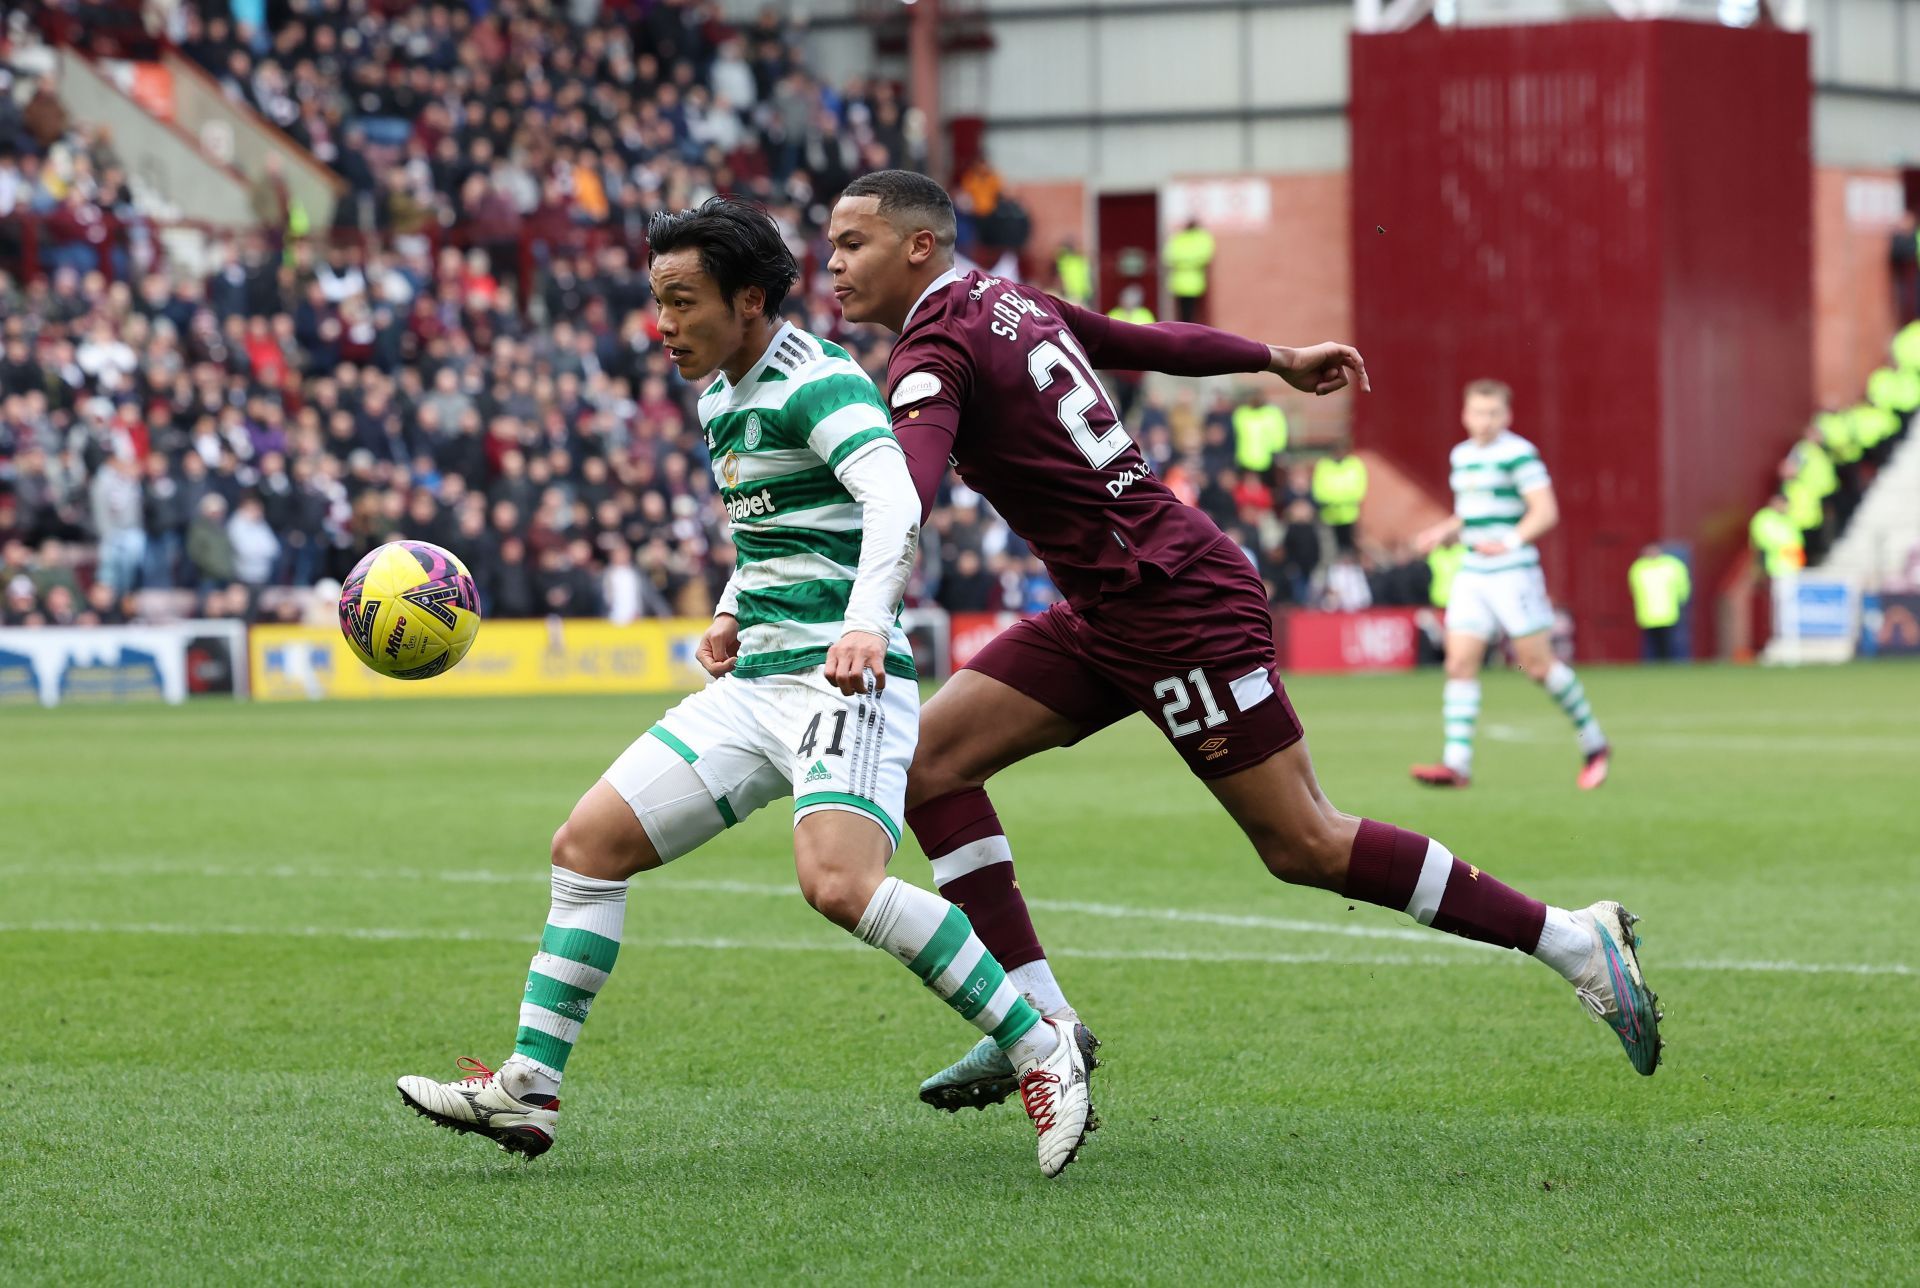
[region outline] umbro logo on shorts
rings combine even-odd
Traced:
[[[1206,740],[1199,746],[1198,750],[1205,754],[1205,758],[1210,761],[1219,758],[1227,753],[1227,739],[1222,737],[1214,737]]]

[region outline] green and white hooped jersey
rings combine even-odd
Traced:
[[[1468,549],[1461,562],[1461,572],[1495,572],[1540,566],[1538,552],[1532,545],[1516,545],[1516,528],[1526,509],[1523,494],[1551,483],[1536,448],[1529,441],[1509,431],[1485,446],[1468,439],[1452,448],[1450,482],[1455,498],[1455,513],[1463,522],[1461,539]],[[1501,541],[1517,547],[1497,557],[1474,554],[1473,545],[1487,541]]]
[[[734,386],[720,374],[700,397],[698,412],[738,553],[734,579],[741,645],[735,674],[744,678],[802,671],[823,665],[829,647],[840,638],[862,548],[862,509],[839,479],[840,469],[870,450],[898,450],[888,414],[876,387],[844,349],[787,324],[776,333],[761,360]],[[915,680],[910,645],[895,615],[885,665],[889,674]]]

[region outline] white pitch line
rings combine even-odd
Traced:
[[[1808,736],[1788,735],[1777,737],[1731,733],[1653,733],[1616,739],[1615,746],[1638,747],[1661,751],[1717,751],[1762,754],[1774,753],[1789,736],[1794,748],[1843,754],[1896,753],[1920,750],[1920,739],[1909,735]],[[1539,745],[1567,740],[1563,732],[1491,722],[1480,725],[1480,736],[1491,742]]]
[[[534,946],[538,936],[454,929],[295,926],[199,925],[176,923],[109,923],[93,921],[37,921],[0,924],[0,934],[27,933],[225,937],[336,938],[367,941],[475,942]],[[1170,950],[1115,950],[1060,948],[1051,955],[1090,960],[1217,964],[1389,966],[1448,966],[1519,963],[1517,955],[1459,957],[1430,955],[1347,956],[1321,953],[1253,953]],[[1658,969],[1722,973],[1772,973],[1920,977],[1920,969],[1904,963],[1810,963],[1757,960],[1687,960],[1657,963]],[[865,947],[851,939],[811,941],[678,937],[630,940],[623,946],[636,949],[861,953]]]
[[[1392,927],[1353,926],[1250,914],[1222,914],[1167,908],[1153,908],[1045,899],[1028,899],[1030,909],[1117,919],[1134,919],[1299,933],[1325,934],[1359,938],[1395,940],[1500,952],[1492,945],[1450,936],[1437,937],[1432,930]]]
[[[1416,928],[1342,924],[1250,914],[1229,914],[1190,910],[1037,898],[1027,900],[1030,910],[1114,919],[1148,921],[1416,943],[1437,948],[1500,951],[1489,945]],[[259,868],[157,863],[108,864],[66,874],[125,877],[173,876],[212,879],[299,879],[334,881],[357,880],[385,882],[408,880],[462,884],[547,885],[547,872],[498,872],[475,869],[438,871],[403,868],[379,870],[327,870],[283,864]],[[637,892],[664,891],[790,898],[800,895],[793,884],[643,875],[635,879]],[[47,869],[0,868],[0,876],[45,876]]]

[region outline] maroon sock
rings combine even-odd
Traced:
[[[1016,879],[1010,849],[986,791],[976,787],[940,797],[907,811],[907,822],[932,863],[935,881],[941,895],[962,909],[982,943],[1005,970],[1045,958]]]
[[[1546,906],[1455,857],[1444,846],[1424,836],[1377,821],[1362,820],[1352,849],[1344,891],[1345,896],[1402,911],[1437,930],[1530,953],[1534,952],[1546,917]]]

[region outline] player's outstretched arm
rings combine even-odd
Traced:
[[[1120,370],[1151,370],[1179,376],[1208,376],[1241,373],[1271,372],[1302,391],[1325,395],[1354,384],[1365,390],[1369,387],[1361,355],[1353,347],[1329,342],[1303,348],[1273,346],[1214,328],[1185,323],[1161,322],[1143,325],[1128,323],[1055,299],[1062,318],[1097,368]]]
[[[919,499],[903,453],[891,436],[857,452],[834,471],[862,510],[862,542],[860,559],[848,600],[843,637],[830,648],[826,662],[826,679],[849,696],[865,690],[870,675],[876,692],[886,685],[885,656],[895,612],[900,604],[915,561],[919,528]]]

